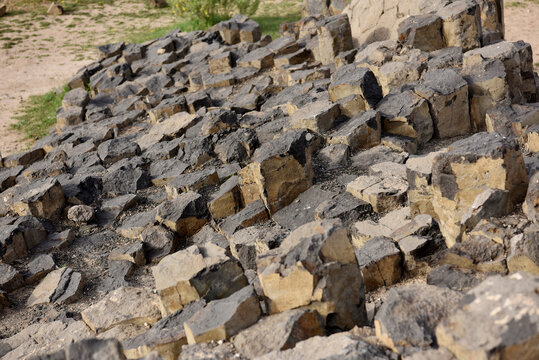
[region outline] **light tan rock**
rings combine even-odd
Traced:
[[[81,312],[83,321],[96,333],[101,333],[119,325],[132,324],[142,325],[147,324],[152,325],[158,321],[161,317],[159,297],[153,294],[150,289],[130,287],[120,287],[107,295],[100,301]]]
[[[353,47],[350,24],[347,15],[334,15],[336,16],[329,17],[323,20],[322,23],[317,26],[318,40],[318,46],[320,54],[320,61],[324,64],[335,63],[335,57],[341,52],[349,50]]]
[[[242,196],[246,205],[259,199],[263,200],[271,214],[291,203],[298,195],[308,189],[312,184],[313,172],[312,174],[311,154],[319,139],[311,132],[304,130],[292,130],[286,132],[275,140],[266,143],[256,150],[252,158],[252,163],[247,166],[240,171]]]
[[[380,116],[379,112],[372,110],[371,111],[367,111],[354,117],[337,129],[335,133],[331,134],[328,143],[333,144],[344,144],[349,147],[350,151],[354,152],[360,149],[367,149],[378,145],[380,141],[382,129]]]
[[[522,156],[518,146],[514,141],[505,139],[496,133],[478,133],[466,139],[453,143],[445,153],[438,154],[434,160],[432,177],[433,191],[433,207],[438,217],[441,231],[449,248],[461,239],[463,228],[461,222],[462,217],[472,205],[478,195],[488,189],[497,189],[509,191],[508,203],[510,208],[524,199],[528,183],[528,179]]]
[[[199,311],[184,324],[187,340],[189,344],[203,343],[215,340],[225,340],[258,321],[261,315],[260,303],[254,291],[253,287],[249,285],[237,291],[228,297],[220,300],[215,300],[211,302],[204,308]]]
[[[63,268],[51,272],[46,276],[34,290],[27,301],[27,305],[30,306],[47,303],[63,304],[70,303],[76,300],[81,296],[84,285],[84,282],[81,274],[69,268]]]
[[[225,254],[225,249],[210,243],[202,247],[194,245],[163,258],[160,263],[151,269],[156,283],[156,287],[167,315],[181,309],[186,305],[202,298],[209,301],[226,297],[247,285],[247,281],[240,266]]]
[[[360,176],[347,185],[347,191],[358,198],[371,204],[373,208],[373,210],[379,213],[395,209],[399,207],[405,202],[408,185],[406,181],[398,177]]]
[[[418,144],[423,144],[429,141],[432,137],[434,132],[433,121],[430,114],[428,102],[423,98],[412,91],[408,90],[401,93],[391,94],[385,97],[378,105],[377,109],[380,113],[384,132],[390,134],[403,136],[415,139]]]
[[[257,271],[269,313],[273,314],[300,307],[317,310],[327,321],[329,326],[336,326],[343,329],[348,329],[358,324],[364,324],[366,320],[364,304],[364,287],[347,231],[338,220],[323,220],[305,224],[296,229],[282,242],[281,246],[257,258]]]
[[[384,237],[376,237],[367,241],[360,249],[356,250],[355,255],[365,283],[365,288],[367,292],[375,290],[383,286],[390,286],[400,281],[403,271],[403,255],[397,245],[392,239]]]
[[[467,292],[464,299],[455,311],[449,314],[436,328],[436,337],[439,345],[448,349],[460,360],[483,359],[487,360],[500,359],[517,359],[530,360],[535,358],[537,353],[539,318],[539,299],[535,290],[539,285],[539,277],[523,272],[519,272],[506,277],[498,276],[489,277],[480,284]]]
[[[448,5],[437,12],[437,14],[443,21],[442,30],[446,47],[457,46],[462,48],[464,52],[476,48],[481,47],[481,13],[479,3],[469,0],[459,0]]]
[[[433,122],[435,135],[441,138],[452,137],[469,133],[471,129],[469,110],[468,91],[468,85],[461,76],[455,71],[451,69],[436,69],[425,72],[419,86],[415,88],[416,93],[428,100]]]

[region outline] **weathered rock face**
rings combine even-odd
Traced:
[[[186,249],[167,256],[156,266],[152,270],[158,291],[167,314],[171,314],[192,302],[202,298],[207,301],[224,298],[248,284],[240,266],[226,255],[224,249],[212,244],[208,244],[202,247],[194,245]]]
[[[476,1],[460,0],[434,1],[411,1],[404,3],[395,1],[383,2],[378,2],[371,0],[354,0],[342,11],[349,16],[354,42],[359,45],[372,42],[391,39],[405,41],[412,41],[420,48],[429,38],[427,49],[431,51],[433,44],[440,44],[440,38],[443,38],[443,46],[460,46],[466,49],[471,49],[492,43],[504,38],[503,2],[499,0],[480,0]],[[314,7],[309,14],[313,15],[317,13],[319,7]],[[402,18],[413,16],[411,20],[402,22]],[[439,25],[437,18],[442,18],[442,24]],[[415,42],[413,38],[418,38],[419,42]],[[401,34],[406,35],[402,39]]]
[[[291,310],[278,314],[272,315],[263,319],[256,324],[237,335],[234,340],[234,345],[242,355],[248,358],[254,358],[275,351],[282,351],[293,347],[300,342],[314,336],[323,336],[323,322],[321,318],[315,311],[305,310]]]
[[[449,316],[457,305],[462,296],[457,292],[447,289],[443,289],[427,285],[408,285],[400,288],[391,290],[386,300],[375,317],[376,336],[385,345],[402,354],[416,351],[422,348],[428,348],[436,343],[435,328],[445,317]]]
[[[522,359],[533,359],[536,352],[539,321],[537,312],[538,302],[537,295],[534,290],[537,286],[538,279],[524,272],[520,272],[506,277],[497,276],[486,279],[479,285],[466,293],[456,310],[436,327],[436,334],[439,345],[446,347],[459,359],[474,359],[478,358],[489,359],[509,357],[514,357]],[[503,299],[503,307],[500,303],[499,299]]]
[[[193,317],[184,323],[188,344],[202,343],[214,340],[223,340],[227,339],[253,324],[258,320],[261,314],[260,304],[252,286],[247,286],[224,299],[212,301],[205,307],[192,316]]]
[[[247,204],[262,198],[268,209],[272,214],[290,203],[301,193],[309,188],[312,184],[312,170],[311,155],[317,139],[313,133],[303,130],[294,130],[286,133],[282,136],[261,146],[254,154],[251,164],[241,170],[240,175],[242,183],[241,188],[244,201]]]
[[[146,289],[130,287],[121,287],[112,292],[102,300],[87,309],[81,313],[83,321],[96,333],[101,333],[110,329],[116,326],[129,324],[138,325],[142,325],[147,324],[152,325],[158,321],[161,317],[161,313],[159,309],[159,298]]]
[[[528,181],[523,159],[518,146],[514,141],[507,140],[494,133],[479,133],[469,138],[456,142],[449,147],[449,151],[435,156],[432,175],[433,191],[433,208],[438,216],[441,230],[446,240],[447,245],[451,246],[461,239],[463,229],[461,221],[462,217],[473,204],[478,195],[489,189],[496,189],[508,191],[508,197],[509,209],[524,199]]]
[[[301,342],[297,344],[295,348],[284,351],[280,351],[273,352],[259,358],[265,360],[278,358],[287,360],[298,359],[314,359],[318,360],[327,359],[344,359],[348,360],[357,359],[363,360],[370,359],[378,360],[391,358],[391,354],[381,348],[345,333],[342,333],[324,337],[317,336]]]
[[[317,310],[331,325],[343,328],[350,328],[357,324],[365,324],[364,291],[364,285],[354,256],[352,246],[347,231],[338,220],[324,220],[304,225],[292,232],[283,242],[279,248],[272,250],[261,256],[257,260],[258,275],[270,314],[276,313],[300,307],[305,307]]]

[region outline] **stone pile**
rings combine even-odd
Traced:
[[[538,88],[529,44],[498,39],[489,31],[489,8],[442,0],[433,14],[404,18],[394,39],[355,46],[348,15],[336,14],[343,5],[333,0],[328,13],[282,26],[282,38],[263,36],[258,23],[239,15],[206,31],[178,32],[141,44],[112,44],[99,47],[101,59],[77,72],[57,114],[57,127],[25,153],[0,158],[0,310],[3,316],[0,355],[3,359],[254,359],[535,359],[539,345],[539,225]]]

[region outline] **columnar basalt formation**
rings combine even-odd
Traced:
[[[0,355],[4,359],[252,359],[536,359],[538,345],[539,217],[539,103],[531,49],[527,43],[503,41],[502,0],[382,1],[305,1],[305,19],[281,26],[282,37],[271,40],[253,20],[238,15],[205,31],[183,32],[175,30],[158,39],[139,44],[116,43],[98,47],[100,59],[77,72],[58,112],[56,127],[27,152],[0,158]]]

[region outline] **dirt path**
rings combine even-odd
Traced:
[[[173,24],[175,20],[170,9],[148,9],[143,1],[132,1],[120,0],[111,5],[94,5],[57,17],[27,13],[7,16],[0,19],[0,135],[2,139],[0,143],[0,152],[4,155],[21,151],[27,147],[21,140],[23,136],[9,127],[15,121],[14,117],[22,102],[32,95],[45,93],[66,83],[78,69],[88,64],[97,58],[96,45],[117,41],[125,37],[135,29],[149,29]]]
[[[505,1],[505,36],[507,40],[512,41],[523,40],[531,44],[534,54],[535,71],[539,71],[539,0],[519,0],[517,1]]]
[[[33,94],[42,94],[63,85],[78,69],[96,59],[95,45],[118,41],[136,29],[166,26],[175,22],[170,9],[147,9],[142,0],[135,1],[120,0],[111,5],[94,5],[59,17],[39,16],[29,13],[7,16],[0,19],[0,135],[2,139],[0,143],[0,153],[6,155],[24,150],[26,146],[19,133],[10,129],[9,125],[16,121],[13,117],[23,101]],[[518,0],[505,3],[506,38],[511,41],[523,40],[532,44],[535,63],[539,65],[539,1],[535,0]]]

